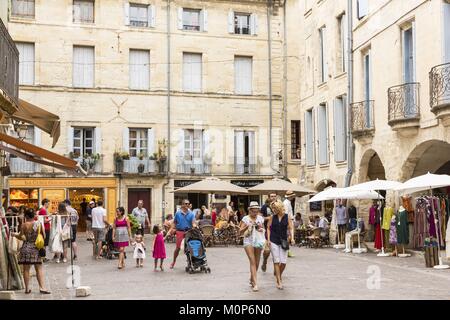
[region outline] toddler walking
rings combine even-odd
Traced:
[[[143,267],[143,261],[146,257],[145,250],[145,244],[143,240],[143,236],[141,234],[137,234],[135,238],[134,247],[134,251],[133,258],[136,259],[136,267]]]
[[[161,271],[164,271],[163,266],[163,262],[166,257],[166,253],[164,241],[164,236],[162,230],[162,229],[159,225],[155,225],[152,230],[155,236],[153,242],[153,249],[154,267],[154,271],[158,271],[157,270],[158,259],[160,259],[160,267]]]

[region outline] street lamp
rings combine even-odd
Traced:
[[[18,134],[18,138],[23,141],[26,138],[28,129],[28,125],[22,122],[14,121],[13,125],[14,127],[14,131]]]

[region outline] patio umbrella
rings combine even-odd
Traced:
[[[308,202],[313,202],[331,200],[341,199],[354,200],[379,199],[384,198],[380,194],[372,190],[350,190],[350,188],[338,188],[330,187],[311,198]],[[360,245],[360,239],[358,235],[358,250],[354,250],[355,253],[361,253],[362,251]],[[339,244],[334,247],[337,249],[343,248]],[[339,241],[339,231],[338,233],[338,243]]]
[[[209,177],[203,180],[178,189],[170,192],[177,193],[198,193],[211,194],[215,193],[228,195],[241,194],[248,194],[247,189],[237,186],[227,181],[221,180],[217,178],[213,177]]]
[[[276,178],[257,185],[248,189],[248,191],[252,193],[263,194],[270,193],[268,192],[284,193],[287,191],[292,190],[298,196],[302,196],[310,194],[316,193],[316,191],[297,184],[292,183],[288,181]]]
[[[403,184],[397,181],[383,180],[377,179],[374,180],[355,185],[348,188],[350,190],[368,190],[375,191],[380,192],[378,191],[384,190],[382,191],[393,190]],[[382,252],[376,256],[385,257],[389,256],[389,254],[385,253],[384,248],[384,244],[383,229],[381,228],[381,224],[382,214],[380,210],[380,230],[381,234]],[[378,201],[382,198],[378,199]]]
[[[428,190],[433,196],[432,189],[446,187],[450,186],[450,175],[441,174],[443,175],[435,174],[431,174],[429,171],[427,174],[410,179],[394,189],[395,190],[401,193],[413,193]],[[446,269],[450,268],[450,265],[443,265],[443,260],[441,254],[439,256],[439,265],[434,266],[434,268],[439,269]],[[434,221],[438,236],[439,250],[442,235],[440,228],[438,229],[437,225],[437,221],[435,217]],[[434,214],[434,206],[432,206],[433,210],[433,216]]]

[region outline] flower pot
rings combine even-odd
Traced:
[[[145,165],[141,163],[140,165],[139,163],[137,170],[138,168],[138,173],[144,173],[145,169]]]

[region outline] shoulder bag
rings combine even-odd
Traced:
[[[44,248],[44,244],[45,244],[43,236],[41,233],[41,224],[40,222],[36,222],[39,223],[37,233],[38,231],[38,234],[35,243],[36,248],[40,250],[40,249]]]

